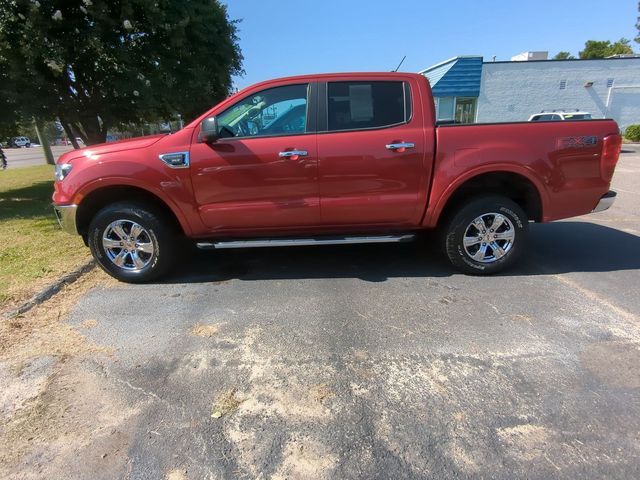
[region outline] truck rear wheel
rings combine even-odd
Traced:
[[[513,264],[526,246],[528,227],[528,219],[521,207],[508,198],[500,196],[485,196],[470,201],[459,209],[444,226],[443,237],[444,250],[450,261],[456,268],[464,273],[476,275],[485,275],[499,272]]]
[[[92,254],[102,269],[118,280],[131,283],[142,283],[156,279],[167,272],[172,265],[172,260],[175,256],[172,250],[176,243],[175,235],[167,223],[155,210],[142,204],[124,202],[110,205],[99,211],[91,221],[88,233],[88,242]]]

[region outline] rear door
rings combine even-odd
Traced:
[[[391,74],[387,79],[383,76],[367,78],[359,77],[338,79],[319,83],[318,148],[319,188],[322,224],[327,225],[407,225],[419,223],[424,209],[434,147],[433,125],[428,133],[424,130],[424,110],[416,78]]]
[[[193,142],[190,152],[193,188],[201,219],[213,231],[271,229],[275,230],[320,224],[317,176],[317,159],[315,125],[316,111],[316,86],[314,82],[301,82],[277,86],[251,92],[217,115],[220,132],[219,141],[209,144]]]

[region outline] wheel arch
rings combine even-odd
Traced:
[[[188,224],[176,210],[176,209],[158,195],[146,189],[137,186],[125,185],[111,185],[109,186],[101,186],[85,194],[78,206],[78,210],[76,216],[76,226],[78,231],[85,239],[87,234],[90,222],[98,211],[109,205],[117,202],[130,201],[145,204],[159,211],[178,233],[185,234],[189,232]]]
[[[443,222],[468,199],[485,194],[503,195],[518,204],[525,212],[530,220],[537,222],[543,222],[546,199],[543,195],[544,191],[539,181],[522,172],[504,169],[506,170],[496,170],[476,172],[461,179],[446,190],[431,217],[429,223],[435,226]]]

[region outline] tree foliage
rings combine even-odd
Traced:
[[[603,41],[592,40],[588,40],[585,44],[584,50],[579,52],[579,57],[582,59],[596,59],[605,58],[613,55],[626,54],[632,54],[633,52],[628,39],[622,38],[618,41],[613,43],[607,40]]]
[[[628,126],[625,131],[625,138],[626,138],[631,141],[636,142],[640,141],[640,124],[634,124]]]
[[[638,31],[638,36],[635,37],[635,41],[638,43],[640,43],[640,16],[638,16],[637,19],[636,27]],[[640,0],[638,3],[638,11],[640,14]]]
[[[6,137],[17,136],[20,122],[21,119],[18,110],[15,97],[7,95],[2,91],[3,87],[9,85],[8,68],[8,61],[3,56],[0,50],[0,139]]]
[[[190,119],[230,93],[232,75],[241,73],[242,58],[236,35],[236,24],[228,18],[226,7],[216,0],[0,0],[0,65],[6,73],[0,88],[0,99],[15,108],[22,116],[49,119],[57,117],[67,126],[72,125],[88,144],[104,141],[108,128],[127,122],[138,122],[151,118],[168,118],[180,112],[185,119]]]
[[[575,58],[570,52],[566,51],[559,51],[553,58],[554,60],[558,60],[575,59]]]

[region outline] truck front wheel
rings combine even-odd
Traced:
[[[476,275],[485,275],[499,272],[513,264],[526,246],[528,227],[528,220],[526,214],[519,205],[506,197],[498,196],[486,196],[472,200],[460,208],[444,226],[443,237],[444,249],[450,261],[456,268],[464,273]]]
[[[159,213],[145,205],[127,202],[109,205],[98,212],[91,221],[88,233],[88,241],[91,252],[101,268],[120,281],[135,283],[147,282],[158,278],[170,269],[174,256],[175,234]]]

